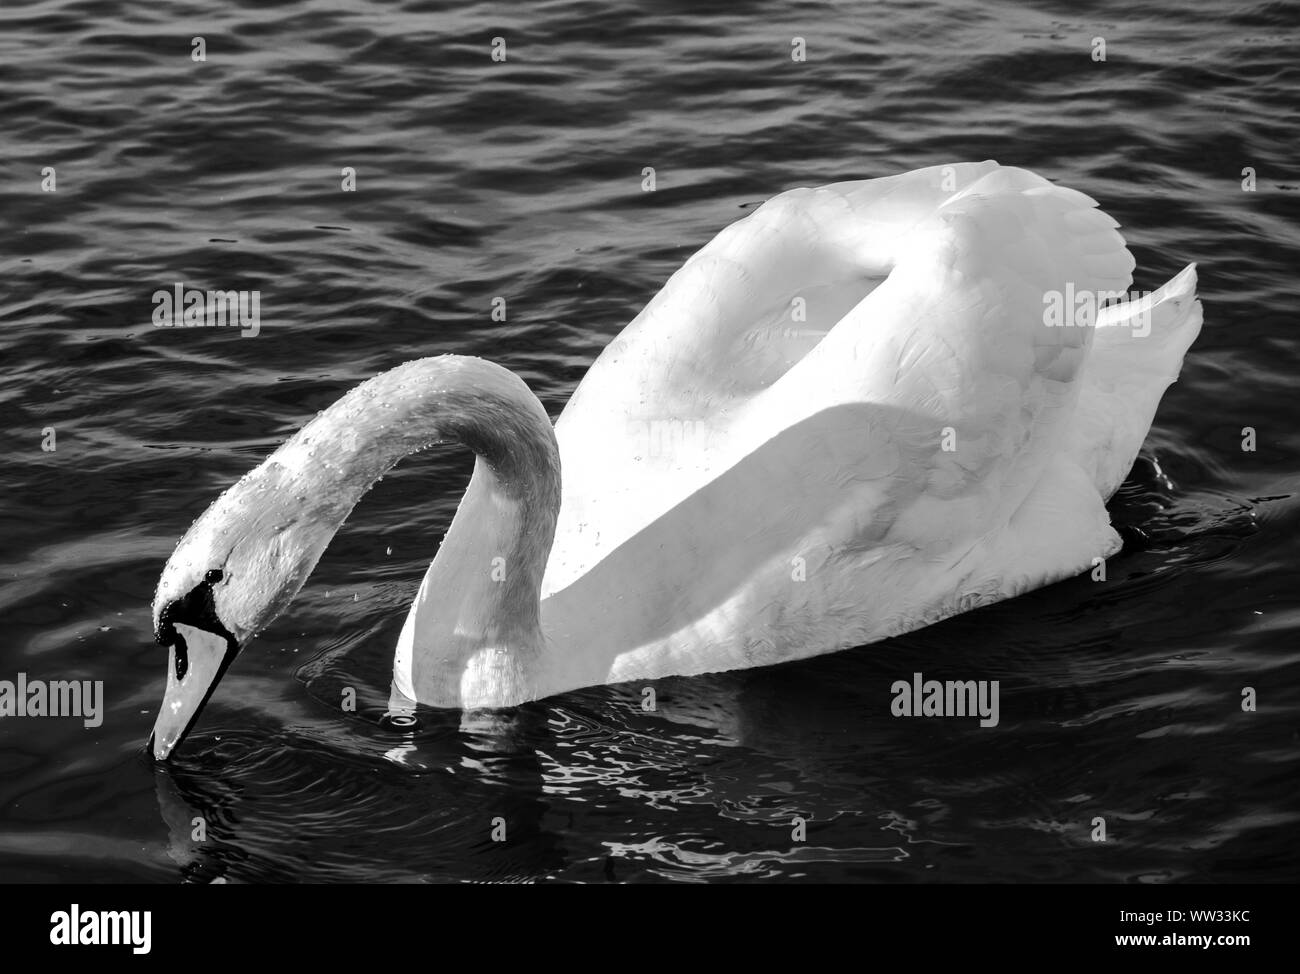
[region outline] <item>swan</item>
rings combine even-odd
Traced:
[[[1136,459],[1158,404],[1202,325],[1193,264],[1151,295],[1126,295],[1135,263],[1113,221],[1089,197],[1026,171],[988,161],[931,167],[894,176],[785,191],[731,226],[692,256],[594,362],[555,424],[519,376],[482,359],[447,354],[408,362],[363,382],[321,413],[213,502],[183,536],[161,574],[152,608],[156,639],[169,649],[166,691],[150,740],[155,758],[170,756],[243,646],[288,605],[359,498],[400,459],[434,443],[458,442],[478,454],[469,485],[406,616],[394,653],[389,715],[408,722],[415,707],[503,708],[585,686],[762,666],[867,644],[1087,571],[1122,547],[1104,506]]]

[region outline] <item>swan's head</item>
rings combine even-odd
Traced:
[[[441,356],[408,362],[360,384],[319,415],[213,503],[184,535],[161,574],[153,606],[155,638],[169,650],[167,687],[150,743],[155,758],[166,759],[185,737],[222,676],[246,642],[286,608],[307,579],[329,541],[370,486],[403,457],[435,443],[460,442],[476,450],[487,477],[507,495],[504,508],[518,507],[531,527],[523,533],[506,585],[483,582],[497,601],[512,598],[536,616],[538,592],[560,505],[559,449],[545,409],[520,378],[502,367],[475,358]]]
[[[164,760],[184,738],[225,672],[247,641],[285,608],[302,586],[346,513],[303,490],[303,479],[281,450],[221,495],[191,526],[168,561],[161,575],[153,605],[154,632],[158,642],[169,649],[166,692],[149,743],[155,757]]]

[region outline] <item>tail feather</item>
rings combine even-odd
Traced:
[[[1103,499],[1108,499],[1122,483],[1143,445],[1164,390],[1178,377],[1185,353],[1200,331],[1203,319],[1202,306],[1196,295],[1197,271],[1192,263],[1153,294],[1104,309],[1098,317],[1096,333],[1084,368],[1083,383],[1075,415],[1067,431],[1065,450],[1092,479]]]

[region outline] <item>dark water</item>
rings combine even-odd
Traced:
[[[516,4],[307,2],[207,4],[55,0],[0,8],[0,337],[6,441],[0,473],[0,677],[104,680],[105,721],[0,718],[0,880],[560,880],[1273,881],[1296,878],[1300,693],[1296,279],[1300,260],[1298,7],[1284,3],[1173,2],[1146,16],[1132,3],[545,3],[528,12]],[[1112,513],[1131,542],[1101,584],[1082,577],[884,644],[775,668],[658,683],[658,711],[642,712],[640,686],[596,687],[522,708],[507,725],[469,730],[438,714],[406,739],[378,727],[399,625],[466,482],[472,458],[447,449],[409,460],[360,504],[292,609],[244,651],[171,768],[156,771],[141,753],[163,691],[164,651],[151,642],[149,608],[155,579],[178,537],[213,496],[357,381],[411,358],[445,352],[485,355],[521,373],[556,415],[590,362],[686,257],[749,207],[783,189],[983,157],[1028,167],[1096,197],[1125,227],[1146,290],[1198,260],[1207,322]],[[888,686],[913,673],[1001,680],[1001,726],[891,718]],[[153,328],[151,294],[174,284],[262,291],[261,334]],[[358,713],[340,710],[343,687],[360,688]],[[491,320],[492,297],[507,298],[509,321]],[[356,168],[357,192],[340,191],[343,166]],[[507,62],[491,61],[492,37],[506,38]],[[1094,817],[1107,819],[1108,842],[1090,840]],[[1241,712],[1245,686],[1257,689],[1258,712]],[[207,62],[190,59],[193,36],[206,38]],[[794,36],[806,38],[807,62],[790,60]],[[1092,37],[1106,38],[1107,61],[1091,60]],[[206,842],[191,840],[193,817],[209,822]],[[1258,450],[1241,450],[1244,426],[1257,429]],[[807,841],[792,841],[793,817],[808,820]],[[645,166],[656,169],[657,192],[641,192]],[[508,842],[490,841],[496,817],[507,821]],[[45,166],[56,168],[56,192],[40,190]],[[58,450],[41,451],[42,429],[53,426]]]

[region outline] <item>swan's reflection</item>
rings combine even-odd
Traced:
[[[451,715],[423,715],[418,731],[385,730],[377,718],[362,750],[340,751],[333,742],[278,735],[269,741],[225,729],[217,741],[202,736],[155,774],[160,812],[169,832],[168,853],[186,881],[387,881],[392,882],[517,881],[543,877],[564,864],[562,836],[548,826],[540,760],[533,743],[544,732],[546,717],[542,708],[523,708],[448,726]]]
[[[890,753],[889,728],[861,719],[850,690],[826,685],[825,677],[782,667],[770,672],[603,687],[509,710],[464,713],[421,710],[417,728],[396,731],[372,713],[367,720],[295,721],[292,734],[222,730],[218,739],[201,735],[157,774],[159,806],[170,833],[169,853],[187,881],[531,881],[562,875],[594,882],[621,881],[651,874],[761,876],[800,862],[895,862],[908,858],[895,833],[883,832],[879,844],[851,845],[832,826],[838,820],[883,829],[881,798],[864,786],[862,766],[813,746],[815,740],[852,733],[848,748],[863,753]],[[722,830],[739,830],[747,845],[729,844],[698,827],[716,817]],[[694,826],[657,829],[652,821],[664,816],[690,820]],[[768,767],[767,780],[756,782],[744,769],[758,759]],[[611,813],[628,802],[645,811],[645,821]],[[803,822],[806,836],[792,838],[795,822]]]

